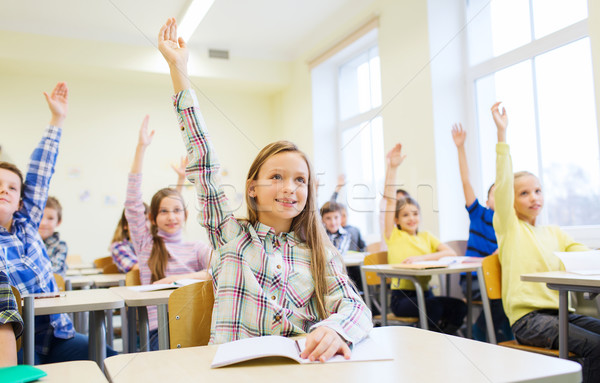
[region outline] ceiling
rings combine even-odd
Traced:
[[[323,36],[328,36],[359,15],[376,0],[216,0],[203,21],[189,41],[190,47],[195,50],[220,49],[229,50],[232,57],[287,61],[292,61],[319,43]],[[144,46],[154,45],[159,28],[170,15],[180,20],[191,0],[98,0],[94,1],[68,0],[28,0],[22,1],[0,0],[0,35],[6,31],[75,39]]]

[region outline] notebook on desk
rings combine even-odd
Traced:
[[[393,264],[389,265],[393,268],[398,269],[406,269],[423,270],[432,269],[447,268],[448,264],[443,263],[439,262],[426,262],[428,263],[422,262],[424,263],[398,264]]]
[[[569,252],[554,252],[555,255],[560,258],[567,272],[583,275],[600,275],[600,250],[591,250],[593,251]]]

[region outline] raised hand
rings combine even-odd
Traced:
[[[386,156],[386,160],[389,167],[394,168],[398,167],[403,161],[406,157],[406,155],[402,153],[402,146],[399,142],[390,150]]]
[[[187,156],[182,156],[178,165],[176,164],[171,164],[172,169],[177,173],[179,179],[185,179],[185,171],[188,163],[188,159]]]
[[[138,146],[144,147],[144,148],[151,144],[155,131],[153,130],[149,132],[149,127],[148,129],[149,121],[149,115],[145,115],[144,119],[140,128],[138,140]]]
[[[45,97],[52,115],[50,122],[50,125],[57,126],[61,126],[63,122],[66,117],[68,110],[68,88],[65,82],[60,82],[59,81],[49,96],[46,92],[43,93]]]
[[[463,146],[465,142],[466,138],[466,131],[465,131],[460,123],[456,124],[453,124],[452,129],[452,137],[457,148]]]
[[[508,118],[506,110],[503,106],[500,111],[499,104],[500,106],[501,102],[497,102],[492,106],[491,110],[494,121],[497,128],[498,134],[498,142],[506,142],[506,131],[508,123]]]
[[[158,35],[158,48],[159,50],[170,66],[174,66],[180,69],[186,69],[189,56],[187,45],[182,37],[177,37],[177,24],[174,18],[169,18],[165,24],[161,28]]]

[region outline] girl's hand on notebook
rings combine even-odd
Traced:
[[[176,282],[179,278],[180,280],[181,276],[169,276],[162,279],[156,281],[151,284],[170,284]]]
[[[318,361],[325,362],[335,355],[339,354],[343,355],[345,359],[349,359],[351,355],[351,351],[349,347],[337,332],[330,328],[325,326],[322,326],[308,334],[304,351],[302,352],[300,356],[305,359],[307,358],[311,361]]]
[[[405,264],[410,264],[421,261],[423,260],[421,256],[412,256],[414,257],[409,257],[405,259],[402,263]]]

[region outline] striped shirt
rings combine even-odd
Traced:
[[[121,272],[126,273],[132,269],[138,262],[132,243],[126,239],[119,242],[113,242],[110,247],[110,249],[113,260]]]
[[[151,232],[146,223],[141,188],[142,174],[129,174],[127,193],[125,205],[125,215],[128,223],[131,241],[138,258],[140,273],[140,280],[143,285],[151,284],[151,271],[148,266],[148,262],[153,246],[153,240]],[[174,234],[170,234],[159,230],[158,234],[164,241],[170,256],[166,267],[165,276],[171,276],[195,272],[206,269],[211,249],[208,245],[201,242],[184,242],[182,238],[182,230]],[[148,307],[149,330],[157,329],[157,313],[155,305]]]
[[[186,172],[189,180],[196,185],[199,209],[198,219],[200,224],[207,229],[209,237],[215,251],[211,268],[215,293],[215,302],[213,310],[210,343],[217,344],[244,338],[268,335],[290,336],[307,333],[319,326],[327,326],[339,333],[346,341],[357,342],[366,336],[372,325],[370,312],[360,297],[351,287],[339,256],[329,253],[326,262],[325,276],[327,291],[324,301],[328,318],[319,318],[314,291],[314,283],[310,269],[310,251],[293,232],[276,235],[274,229],[258,222],[254,225],[235,219],[230,209],[223,188],[217,180],[219,165],[208,139],[204,122],[198,108],[198,104],[194,90],[184,90],[173,97],[189,160]]]
[[[0,269],[6,272],[12,285],[18,289],[22,296],[27,294],[58,291],[52,270],[52,266],[47,254],[45,246],[38,232],[38,228],[41,221],[47,198],[50,181],[53,174],[62,130],[58,127],[49,126],[42,137],[40,142],[31,155],[28,171],[25,177],[24,194],[21,208],[13,214],[12,230],[8,231],[0,225]],[[44,355],[48,354],[52,336],[63,339],[68,339],[73,337],[75,333],[72,323],[67,314],[55,314],[35,317],[35,351]]]
[[[60,240],[59,232],[54,232],[51,236],[47,238],[44,241],[48,255],[52,264],[52,269],[53,273],[59,274],[64,277],[67,269],[66,259],[68,252],[68,248],[66,242]]]
[[[466,256],[475,257],[485,257],[495,252],[498,247],[496,239],[496,235],[494,230],[493,223],[494,211],[481,205],[477,199],[470,206],[466,207],[470,219],[469,236],[467,246]]]
[[[0,325],[11,323],[12,324],[14,333],[16,338],[20,337],[23,331],[23,321],[20,314],[19,314],[16,301],[9,283],[9,279],[4,271],[0,271]]]

